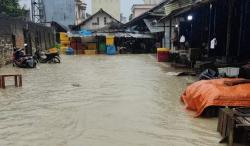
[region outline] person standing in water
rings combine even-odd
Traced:
[[[209,55],[210,57],[214,57],[215,55],[215,50],[217,46],[217,40],[215,36],[214,34],[214,36],[210,43]]]
[[[185,48],[186,37],[183,35],[181,35],[180,40],[180,46],[183,51]]]

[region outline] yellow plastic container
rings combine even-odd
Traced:
[[[97,48],[97,47],[96,43],[88,43],[88,50],[96,50]]]
[[[69,41],[69,38],[67,37],[64,37],[60,38],[60,41]]]
[[[69,47],[62,47],[61,46],[60,51],[62,54],[66,54],[66,49]]]
[[[68,37],[67,33],[60,33],[60,40],[63,41],[69,41],[69,37]]]
[[[61,41],[61,44],[65,45],[69,45],[70,43],[70,41]]]
[[[97,51],[96,53],[96,50],[85,50],[84,53],[85,51],[85,55],[96,55]]]
[[[69,48],[69,45],[65,45],[61,44],[61,47],[66,48],[64,47]]]
[[[67,33],[61,32],[60,33],[60,38],[66,38],[64,37],[68,38],[68,37]]]
[[[62,46],[60,47],[69,47],[71,45],[66,43],[61,44],[63,43],[59,44]]]
[[[107,36],[106,39],[106,45],[114,45],[114,36]]]
[[[165,48],[157,48],[157,52],[169,52],[170,50],[171,49]]]
[[[57,48],[50,48],[49,51],[51,53],[58,53],[58,52]]]

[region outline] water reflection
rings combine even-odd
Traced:
[[[64,56],[63,64],[57,65],[47,64],[39,65],[38,69],[32,70],[14,69],[10,66],[0,70],[1,73],[22,73],[24,77],[24,84],[23,88],[17,89],[11,86],[5,90],[0,90],[0,145],[7,146],[117,146],[219,146],[218,142],[220,138],[216,131],[217,119],[196,119],[192,117],[192,113],[187,112],[180,101],[179,96],[188,83],[194,79],[187,77],[178,78],[166,75],[166,72],[171,69],[161,64],[156,63],[150,55],[126,55],[124,56]]]

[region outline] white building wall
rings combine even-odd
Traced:
[[[53,21],[57,22],[66,26],[71,25],[73,25],[75,22],[75,5],[74,0],[42,0],[44,1],[46,16],[46,21],[48,22]]]
[[[150,9],[144,8],[139,8],[134,10],[133,18],[135,18],[148,11]]]
[[[101,9],[102,9],[114,17],[115,19],[120,20],[120,0],[92,0],[92,14],[96,13],[97,12]]]
[[[132,15],[133,17],[131,18],[135,18],[148,11],[154,7],[156,5],[146,4],[141,4],[139,5],[134,5],[132,9]]]
[[[86,19],[86,8],[87,6],[84,2],[84,0],[74,0],[76,1],[75,16],[76,14],[75,25],[77,25]]]
[[[144,0],[144,4],[158,4],[164,0]]]
[[[46,21],[49,22],[53,21],[57,22],[66,26],[70,25],[74,25],[76,22],[79,11],[77,11],[77,7],[76,0],[43,0],[45,8],[46,16]],[[85,11],[84,11],[80,13],[85,13]],[[82,0],[80,1],[84,2]]]
[[[135,18],[146,12],[158,4],[164,0],[144,0],[144,4],[137,4],[133,5],[132,10],[132,18]]]
[[[89,21],[83,25],[82,24],[81,29],[94,30],[102,28],[108,25],[108,23],[112,22],[113,21],[114,21],[109,15],[102,13],[100,14],[99,14],[94,17]],[[99,24],[97,25],[95,25],[93,24],[97,22],[97,18],[99,18]],[[104,20],[106,17],[107,22],[105,25]]]

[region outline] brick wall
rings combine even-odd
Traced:
[[[18,48],[23,48],[25,43],[27,43],[29,47],[28,51],[25,53],[32,54],[38,49],[44,49],[42,50],[48,49],[54,46],[55,45],[54,34],[54,30],[51,28],[47,27],[37,24],[31,22],[27,22],[17,18],[12,18],[0,15],[0,65],[3,65],[9,62],[11,62],[12,57],[13,49],[14,46]]]
[[[13,47],[12,40],[11,36],[6,36],[8,35],[3,36],[3,35],[1,36],[0,34],[0,67],[11,62],[13,54],[13,49],[12,49]]]
[[[16,47],[19,48],[23,48],[25,42],[24,41],[24,36],[22,35],[15,35],[16,39],[15,37],[16,41]]]

